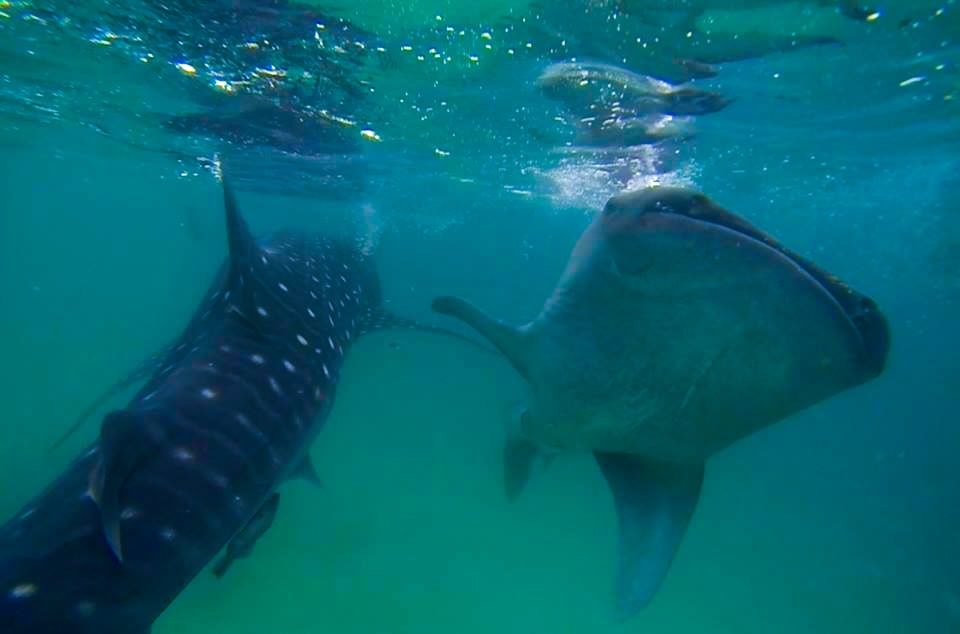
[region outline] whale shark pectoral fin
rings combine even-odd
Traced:
[[[463,299],[449,296],[436,297],[432,304],[433,311],[459,319],[472,327],[497,347],[500,351],[525,378],[530,377],[527,349],[528,347],[524,330],[515,327],[498,320],[493,319],[477,308]]]
[[[505,494],[508,500],[513,500],[521,493],[530,477],[531,472],[540,452],[537,446],[531,441],[519,434],[513,434],[508,436],[504,445],[504,486]]]
[[[557,455],[556,451],[548,449],[530,440],[523,432],[527,412],[522,409],[515,416],[519,424],[508,428],[503,452],[504,466],[504,488],[507,499],[512,501],[521,494],[534,469],[546,467]]]
[[[99,440],[99,458],[91,474],[89,494],[99,507],[102,527],[107,543],[119,562],[124,562],[120,534],[120,491],[130,474],[154,450],[160,439],[160,430],[152,428],[138,415],[122,410],[109,413],[104,419]]]
[[[293,472],[292,477],[301,479],[320,488],[325,488],[315,468],[309,455],[305,455],[303,459]]]
[[[619,557],[617,569],[616,589],[618,612],[625,618],[642,609],[655,594],[668,570],[698,501],[704,473],[703,465],[681,465],[658,462],[627,454],[595,452],[595,457],[610,487],[617,511],[619,528]]]
[[[79,430],[95,411],[108,401],[135,384],[146,380],[162,366],[163,361],[173,349],[174,344],[169,344],[158,351],[143,361],[129,373],[101,394],[82,412],[74,423],[64,432],[58,438],[49,448],[48,451],[53,451],[69,439],[75,432]]]

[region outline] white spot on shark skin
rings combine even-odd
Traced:
[[[126,520],[131,520],[140,517],[141,513],[139,510],[133,507],[127,507],[122,510],[120,515],[121,519]]]
[[[266,265],[267,263],[268,265],[268,261],[265,255],[261,255],[261,262]]]
[[[282,283],[278,283],[278,286],[282,291],[287,292],[288,292],[288,287]]]
[[[333,337],[328,337],[328,342],[331,349],[332,350],[336,349],[335,348],[335,344],[332,338]]]
[[[259,354],[254,354],[252,355],[251,356],[251,361],[256,364],[258,365],[262,365],[265,361],[263,356]]]
[[[268,312],[262,307],[257,306],[259,307],[256,308],[258,314],[264,317],[268,317]]]
[[[335,323],[332,315],[328,314],[328,318],[329,322],[332,327],[335,326]]]
[[[184,447],[176,447],[172,452],[173,457],[179,461],[188,462],[192,461],[194,458],[194,454],[188,449]]]
[[[314,396],[315,400],[319,400],[323,397],[323,393],[319,387],[315,387],[314,390]]]
[[[321,355],[323,354],[323,350],[320,348],[314,348],[314,352],[319,355]]]
[[[344,334],[345,334],[345,338],[348,340],[350,340],[351,336],[351,334],[350,330],[346,330]]]
[[[291,362],[287,360],[283,360],[283,364],[286,369],[290,372],[292,373],[296,371],[295,367]]]
[[[310,290],[309,293],[312,299],[318,299],[314,291]]]
[[[96,607],[94,603],[90,601],[81,601],[75,604],[74,609],[79,616],[83,618],[88,618],[92,617],[96,609]]]
[[[309,308],[307,308],[307,312],[310,317],[312,318],[316,318],[316,316],[314,312]]]
[[[35,583],[20,583],[12,588],[9,593],[9,596],[13,599],[21,600],[29,598],[36,594],[38,587]]]
[[[308,342],[301,334],[297,334],[296,337],[298,341],[301,345],[307,346]]]
[[[272,376],[268,378],[271,389],[277,394],[281,394],[281,390],[280,386],[277,382]]]
[[[217,397],[217,392],[209,388],[205,388],[201,390],[201,395],[206,399],[213,399]]]
[[[227,488],[229,481],[226,476],[220,473],[215,473],[211,472],[209,476],[211,480],[217,487],[222,488]]]
[[[236,421],[250,433],[258,438],[263,439],[266,437],[261,430],[252,424],[248,417],[241,412],[237,412],[234,417]]]
[[[230,299],[229,298],[231,293],[229,290],[224,293],[224,297],[223,298],[225,301]]]
[[[161,538],[168,542],[172,542],[176,537],[176,533],[173,529],[169,527],[165,527],[158,532]]]
[[[329,370],[326,364],[322,364],[322,369],[326,378],[329,379],[331,375],[330,374]]]
[[[18,521],[22,522],[24,521],[34,514],[36,510],[32,508],[28,509],[19,516]]]
[[[228,345],[225,344],[220,346],[220,350],[225,353],[230,353],[233,349]]]

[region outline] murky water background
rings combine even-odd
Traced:
[[[890,320],[894,341],[885,375],[743,441],[712,459],[697,513],[662,590],[648,609],[625,624],[613,620],[614,510],[602,478],[586,455],[559,459],[512,505],[502,495],[500,458],[504,424],[523,387],[507,364],[450,341],[409,333],[378,333],[357,344],[347,361],[334,414],[311,452],[326,488],[288,483],[275,526],[221,582],[203,573],[158,621],[153,632],[413,633],[448,632],[960,632],[956,406],[960,385],[956,325],[960,316],[960,271],[958,10],[954,2],[891,2],[873,20],[855,21],[838,12],[838,3],[708,2],[699,3],[568,3],[539,7],[508,3],[373,4],[327,12],[357,25],[342,41],[329,35],[324,54],[349,87],[324,91],[325,109],[349,122],[344,143],[295,156],[161,129],[162,118],[230,103],[214,82],[304,68],[302,43],[315,35],[280,31],[272,67],[204,56],[219,43],[249,36],[200,22],[189,2],[165,11],[133,3],[0,3],[0,322],[4,336],[0,433],[0,512],[7,517],[50,480],[95,433],[94,423],[56,453],[46,449],[93,397],[181,329],[225,253],[218,188],[205,167],[216,152],[235,161],[241,176],[240,202],[257,231],[283,227],[345,233],[379,233],[377,259],[391,309],[427,320],[432,296],[462,294],[509,320],[533,318],[591,213],[625,183],[670,182],[694,186],[876,299]],[[535,77],[552,61],[587,57],[653,74],[678,71],[671,59],[685,54],[716,61],[718,77],[695,82],[736,99],[728,109],[698,118],[693,139],[620,154],[575,149],[557,105],[534,90]],[[816,37],[833,37],[843,44],[805,45]]]

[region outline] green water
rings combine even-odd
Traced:
[[[603,479],[588,455],[563,456],[535,477],[519,501],[503,498],[501,453],[505,429],[525,391],[509,364],[454,342],[420,333],[376,333],[358,341],[347,358],[334,412],[311,452],[325,487],[286,483],[276,524],[222,581],[202,573],[159,619],[153,633],[469,634],[490,632],[853,633],[960,632],[956,406],[960,392],[960,282],[958,10],[954,2],[890,2],[873,23],[856,23],[837,14],[837,3],[702,2],[698,19],[661,33],[663,45],[682,52],[689,24],[700,25],[711,52],[764,49],[786,33],[838,36],[846,46],[798,49],[720,65],[720,76],[704,84],[737,97],[735,107],[698,120],[698,137],[666,180],[694,186],[876,299],[890,320],[895,342],[884,375],[746,439],[711,459],[700,503],[665,583],[650,606],[625,623],[613,616],[616,514]],[[225,254],[218,184],[196,163],[134,148],[79,124],[90,121],[150,147],[169,143],[148,118],[136,115],[189,108],[181,86],[113,50],[55,31],[18,23],[14,5],[0,36],[4,102],[0,114],[0,323],[4,337],[0,431],[0,514],[9,518],[96,436],[96,421],[54,453],[46,450],[91,399],[182,328]],[[615,187],[575,162],[572,168],[529,132],[551,126],[544,100],[528,88],[540,68],[577,46],[633,51],[632,65],[667,63],[627,47],[608,18],[615,10],[592,2],[589,17],[552,20],[568,29],[566,52],[544,46],[521,56],[527,38],[499,26],[536,9],[510,2],[398,3],[380,0],[333,12],[384,38],[392,62],[363,71],[376,91],[351,117],[382,139],[362,146],[380,173],[372,187],[347,200],[283,194],[283,173],[271,191],[241,190],[239,199],[254,228],[350,233],[369,204],[384,227],[376,257],[390,309],[436,322],[428,307],[436,294],[462,294],[515,323],[534,318],[589,217]],[[433,65],[414,56],[432,47],[457,60]],[[674,5],[626,1],[620,16]],[[49,104],[56,117],[37,111],[36,103]]]

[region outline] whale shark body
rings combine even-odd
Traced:
[[[545,448],[592,451],[612,493],[619,518],[619,560],[616,585],[618,610],[624,618],[645,607],[660,586],[697,504],[707,458],[740,438],[882,373],[890,341],[886,321],[875,303],[697,192],[660,186],[614,197],[581,236],[553,293],[535,320],[519,328],[494,319],[460,298],[444,297],[434,300],[434,310],[464,320],[496,345],[529,384],[532,399],[504,450],[506,495],[518,495]]]
[[[243,556],[271,522],[276,509],[278,485],[292,477],[316,478],[307,450],[332,409],[344,356],[356,338],[379,328],[420,326],[382,311],[379,279],[370,259],[352,245],[321,237],[280,232],[255,241],[224,183],[229,256],[182,335],[127,407],[106,414],[98,439],[55,480],[0,529],[0,632],[7,634],[143,634],[190,580],[234,538],[239,541],[226,557]]]

